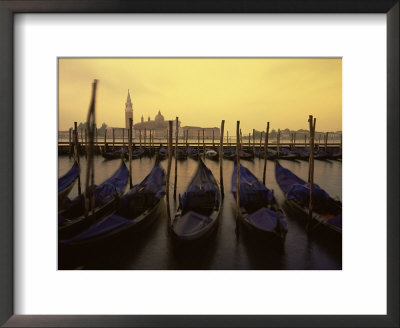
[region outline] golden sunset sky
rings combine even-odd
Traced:
[[[112,127],[124,127],[124,112],[128,89],[130,90],[134,112],[134,124],[140,121],[142,114],[147,121],[148,114],[153,120],[159,109],[167,121],[178,116],[183,126],[190,125],[205,127],[220,126],[221,120],[225,118],[225,125],[230,134],[234,134],[237,120],[241,121],[242,132],[246,135],[254,129],[265,130],[267,121],[270,121],[270,129],[287,128],[295,130],[308,128],[308,115],[312,114],[317,118],[316,131],[336,131],[342,129],[342,60],[337,58],[327,59],[314,59],[228,58],[224,59],[214,58],[207,59],[193,58],[128,58],[124,59],[112,58],[105,59],[89,58],[59,58],[59,130],[67,130],[72,127],[74,121],[85,122],[90,99],[91,84],[94,79],[99,79],[97,92],[96,107],[97,124],[99,128],[103,122]]]

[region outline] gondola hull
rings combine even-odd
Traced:
[[[165,172],[157,163],[152,170],[140,184],[133,186],[129,192],[123,196],[119,202],[117,211],[113,214],[108,216],[73,238],[62,240],[61,243],[72,247],[76,246],[95,245],[103,243],[107,243],[116,238],[121,238],[126,235],[141,230],[151,224],[158,216],[154,215],[158,208],[165,194]]]
[[[341,216],[342,210],[340,202],[332,199],[332,198],[316,185],[314,185],[314,189],[315,193],[313,197],[314,210],[310,219],[308,201],[309,196],[306,182],[287,169],[283,168],[277,161],[275,167],[275,174],[276,180],[285,195],[286,199],[285,205],[290,209],[293,214],[294,211],[296,217],[306,222],[308,230],[313,230],[317,227],[325,230],[329,230],[335,234],[342,235],[341,222]],[[318,190],[319,201],[315,198]]]
[[[207,158],[211,160],[218,161],[219,157],[219,156],[218,152],[214,151],[206,151],[206,158]]]
[[[284,243],[285,238],[287,231],[286,219],[282,211],[278,207],[273,192],[263,184],[244,166],[240,165],[240,187],[239,191],[240,197],[240,213],[234,215],[238,215],[237,220],[244,226],[246,230],[265,240],[279,245]],[[237,198],[237,165],[235,164],[231,180],[231,190],[236,200]]]
[[[73,187],[75,182],[71,184],[66,188],[62,191],[58,193],[58,202],[59,208],[63,209],[62,208],[64,201],[68,195],[71,191]]]
[[[78,196],[67,204],[64,209],[59,212],[58,219],[58,229],[59,239],[71,238],[71,237],[85,229],[96,221],[100,219],[114,210],[125,188],[128,181],[129,173],[127,168],[123,161],[121,161],[121,166],[113,175],[98,186],[92,186],[89,193],[89,201],[94,193],[95,205],[94,212],[90,209],[87,216],[85,216],[85,211],[84,198],[83,194]]]
[[[180,195],[179,207],[171,223],[171,230],[175,238],[184,241],[193,241],[202,239],[213,231],[218,221],[221,208],[221,195],[219,187],[214,177],[211,172],[200,158],[198,168],[187,189],[182,199]]]
[[[58,179],[58,201],[59,211],[62,210],[64,201],[72,189],[79,175],[79,167],[76,161],[74,164],[68,172]]]
[[[73,218],[65,222],[63,225],[59,226],[58,233],[58,239],[61,240],[68,239],[73,237],[90,227],[92,224],[110,214],[115,210],[119,202],[119,198],[115,198],[103,206],[96,208],[93,216],[92,211],[90,211],[88,216],[86,217],[82,215],[76,218]]]
[[[269,231],[258,228],[251,224],[248,219],[249,214],[244,208],[240,208],[239,222],[244,228],[247,233],[252,236],[260,240],[260,241],[264,241],[280,248],[282,248],[284,244],[287,232],[284,228],[279,231],[273,230]],[[281,212],[283,218],[285,213]]]
[[[72,241],[67,243],[60,242],[60,246],[63,248],[70,249],[95,249],[109,245],[115,241],[122,241],[144,231],[156,221],[160,217],[157,213],[163,203],[161,198],[155,206],[144,212],[141,216],[137,218],[137,222],[132,225],[122,227],[104,235],[97,236],[93,238],[85,240]]]

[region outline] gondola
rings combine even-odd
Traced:
[[[171,229],[174,235],[178,240],[185,241],[192,241],[197,240],[209,234],[216,226],[220,212],[221,206],[221,195],[219,187],[211,171],[205,165],[203,161],[199,159],[198,167],[196,172],[188,186],[183,196],[179,195],[179,206],[171,225]]]
[[[291,160],[296,160],[299,156],[298,154],[286,148],[281,148],[279,153],[279,157],[280,159]]]
[[[267,159],[270,160],[275,160],[277,157],[277,151],[272,149],[268,148],[267,154],[268,153]],[[260,148],[255,148],[254,152],[254,156],[260,158],[264,158],[265,151],[264,150],[260,150]]]
[[[219,156],[218,152],[212,149],[207,149],[205,154],[206,156],[206,158],[213,160],[218,161],[219,157]]]
[[[240,159],[244,160],[248,160],[252,161],[254,158],[254,154],[251,153],[243,150],[240,150],[239,153]]]
[[[158,160],[151,171],[140,184],[134,185],[119,201],[116,212],[97,222],[92,225],[86,230],[70,239],[60,241],[62,244],[72,246],[83,246],[103,244],[112,240],[118,237],[118,239],[130,233],[141,231],[155,221],[158,216],[155,213],[165,193],[165,172],[159,164]]]
[[[107,160],[119,159],[124,156],[126,156],[127,152],[127,148],[126,146],[122,148],[124,149],[119,149],[112,151],[108,151],[110,152],[104,151],[102,152],[102,156]]]
[[[168,151],[165,147],[161,146],[158,153],[159,159],[166,159],[168,156]]]
[[[298,159],[303,160],[308,160],[309,158],[309,150],[304,148],[294,148],[292,151],[298,155]]]
[[[336,233],[341,235],[342,231],[342,206],[341,202],[332,198],[322,189],[317,184],[313,184],[313,209],[312,224],[311,228],[315,228],[319,226],[323,226]],[[304,215],[298,216],[307,219],[309,208],[309,184],[287,169],[281,166],[277,160],[275,163],[275,176],[278,184],[285,195],[288,205],[293,209],[302,213]]]
[[[199,155],[198,150],[192,147],[188,146],[187,149],[187,153],[190,158],[194,159],[198,159]]]
[[[78,177],[79,173],[79,167],[76,161],[68,172],[58,179],[58,198],[59,210],[61,210],[64,201],[67,196],[72,189],[73,186]]]
[[[145,154],[145,149],[143,147],[139,147],[132,150],[132,159],[138,159],[144,156]],[[126,151],[124,155],[125,159],[129,160],[129,151]]]
[[[262,183],[245,167],[240,164],[240,179],[239,192],[240,196],[239,200],[240,208],[239,220],[245,228],[256,236],[260,237],[279,246],[284,242],[287,231],[287,225],[285,216],[282,211],[278,206],[273,191],[270,190]],[[236,200],[237,195],[237,166],[235,162],[231,182],[231,190]]]
[[[325,160],[329,159],[329,153],[326,152],[322,150],[318,150],[314,152],[314,159],[319,160]]]
[[[179,160],[183,160],[187,159],[187,155],[186,151],[180,148],[178,148],[177,151],[177,159]],[[175,153],[175,148],[174,151]]]
[[[331,148],[327,148],[326,152],[329,154],[328,159],[335,160],[340,160],[342,157],[342,150],[340,149]]]
[[[259,148],[258,147],[254,148],[254,156],[259,158],[263,158],[264,156],[264,152],[265,154],[264,150],[261,149],[263,148]]]
[[[99,185],[95,185],[89,188],[89,199],[91,199],[94,191],[95,209],[94,216],[91,209],[89,212],[89,216],[85,217],[85,202],[83,193],[71,200],[66,198],[63,210],[58,214],[58,227],[59,239],[69,238],[81,232],[94,222],[94,221],[103,217],[114,209],[125,189],[128,179],[129,173],[125,164],[121,159],[121,165],[111,177],[103,182]]]
[[[229,148],[224,149],[223,154],[223,158],[225,159],[234,160],[236,156],[236,152],[235,148],[231,147]]]

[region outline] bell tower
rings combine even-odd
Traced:
[[[128,88],[128,93],[127,100],[125,104],[125,128],[129,129],[129,119],[131,118],[133,123],[133,109],[130,94],[129,90]]]

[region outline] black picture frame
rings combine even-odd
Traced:
[[[84,1],[62,0],[58,1],[50,0],[27,1],[13,0],[0,0],[0,148],[4,152],[0,157],[0,322],[6,327],[154,327],[160,326],[187,327],[317,327],[399,327],[399,171],[399,12],[399,0],[274,0],[270,1],[242,0],[219,1],[209,0],[168,0],[100,0]],[[228,316],[221,315],[205,316],[153,315],[149,316],[137,315],[110,316],[64,315],[14,315],[13,299],[13,213],[14,201],[18,200],[13,194],[13,149],[13,39],[14,17],[15,13],[385,13],[387,17],[387,243],[387,315],[370,315],[366,316],[350,315],[318,315],[314,316],[302,315],[280,316],[282,315]]]

